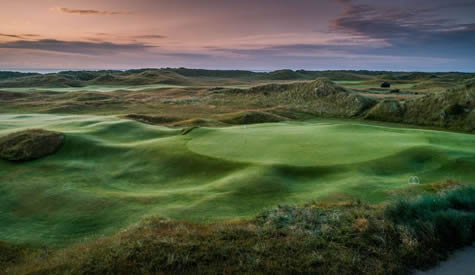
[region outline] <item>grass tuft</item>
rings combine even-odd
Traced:
[[[32,273],[51,274],[67,273],[78,274],[105,274],[210,273],[267,273],[278,274],[301,273],[338,274],[405,274],[416,268],[430,267],[446,257],[448,253],[454,249],[471,243],[475,238],[474,221],[475,187],[462,187],[436,195],[425,195],[413,200],[401,200],[390,204],[385,208],[355,201],[333,204],[310,203],[304,206],[281,206],[265,211],[254,219],[210,224],[201,224],[162,218],[149,218],[136,225],[113,236],[78,244],[51,254],[38,252],[8,267],[7,273],[16,274]]]
[[[37,159],[51,154],[55,152],[60,148],[64,141],[64,135],[61,133],[38,129],[32,129],[13,133],[1,138],[0,139],[0,159],[3,159],[11,161],[25,161]]]
[[[397,225],[403,225],[419,238],[432,239],[442,247],[449,250],[458,248],[472,243],[475,239],[475,187],[463,187],[448,192],[436,195],[428,195],[420,197],[414,200],[400,200],[386,209],[386,216]]]

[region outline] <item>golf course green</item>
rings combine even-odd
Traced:
[[[82,91],[95,92],[103,92],[126,91],[133,91],[152,90],[174,88],[195,87],[193,88],[207,87],[205,86],[188,86],[168,84],[150,84],[148,85],[90,85],[82,87],[32,87],[10,88],[4,88],[0,87],[0,92],[4,91],[17,92],[53,92],[62,93]],[[225,88],[246,89],[251,87],[251,85],[222,85],[221,88]]]
[[[266,208],[285,203],[301,203],[311,200],[352,197],[371,202],[382,202],[390,197],[390,191],[407,186],[410,176],[418,176],[423,184],[450,178],[466,183],[475,178],[475,135],[407,128],[353,121],[319,120],[304,122],[284,122],[220,128],[197,128],[183,136],[180,129],[148,125],[111,116],[67,115],[1,115],[0,117],[0,136],[25,129],[40,128],[65,133],[65,144],[56,154],[32,162],[17,163],[0,160],[0,234],[3,240],[19,243],[62,246],[83,239],[113,233],[148,216],[160,216],[204,222],[252,217]]]
[[[135,91],[151,89],[177,88],[182,88],[185,86],[166,84],[152,84],[150,85],[91,85],[83,87],[39,87],[5,88],[1,89],[0,91],[5,90],[13,92],[24,92],[45,91],[63,93],[78,91],[101,92],[124,91]]]

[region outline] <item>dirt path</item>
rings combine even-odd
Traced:
[[[462,275],[475,274],[475,246],[473,246],[457,252],[453,255],[446,261],[441,263],[439,266],[425,272],[419,271],[413,274],[418,275]]]

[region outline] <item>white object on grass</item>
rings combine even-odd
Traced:
[[[415,176],[411,176],[409,179],[408,183],[411,184],[420,184],[420,180],[419,177]]]

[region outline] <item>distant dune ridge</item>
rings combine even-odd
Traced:
[[[175,84],[179,85],[190,84],[198,84],[201,82],[205,82],[206,78],[211,79],[250,81],[283,80],[311,80],[321,77],[325,77],[335,80],[345,80],[349,81],[368,80],[377,77],[383,80],[403,81],[410,80],[427,80],[450,77],[463,78],[475,77],[475,74],[463,73],[417,73],[373,71],[332,71],[280,70],[268,72],[257,72],[237,70],[212,70],[177,68],[164,68],[162,69],[136,69],[124,71],[113,70],[91,71],[65,71],[57,73],[41,74],[34,73],[0,72],[0,87],[37,87],[41,86],[58,87],[83,87],[89,85],[104,85],[109,84],[120,85]]]
[[[473,82],[469,84],[442,92],[429,94],[423,97],[402,102],[395,100],[384,100],[379,103],[367,113],[366,118],[383,121],[400,122],[411,124],[436,126],[445,127],[469,131],[475,130],[475,88]]]
[[[475,74],[463,73],[383,72],[359,71],[327,71],[281,70],[270,72],[257,72],[234,70],[211,70],[176,68],[140,69],[124,71],[67,71],[50,74],[26,74],[0,71],[0,102],[15,110],[17,104],[38,112],[57,113],[113,113],[128,111],[130,118],[149,123],[187,126],[220,125],[256,122],[272,122],[288,119],[298,119],[294,113],[305,113],[315,116],[364,119],[438,127],[471,132],[475,130]],[[43,88],[43,92],[20,93],[15,91],[28,88]],[[64,89],[71,92],[65,95],[54,93],[55,89]],[[392,88],[379,88],[382,82],[390,83]],[[241,112],[247,112],[239,119],[230,117]],[[173,121],[156,117],[174,117]],[[101,94],[101,87],[111,92]],[[197,108],[204,109],[195,115]],[[145,114],[144,105],[149,106]],[[161,110],[166,114],[156,114]],[[169,90],[161,93],[159,89]],[[171,111],[180,113],[167,114]]]

